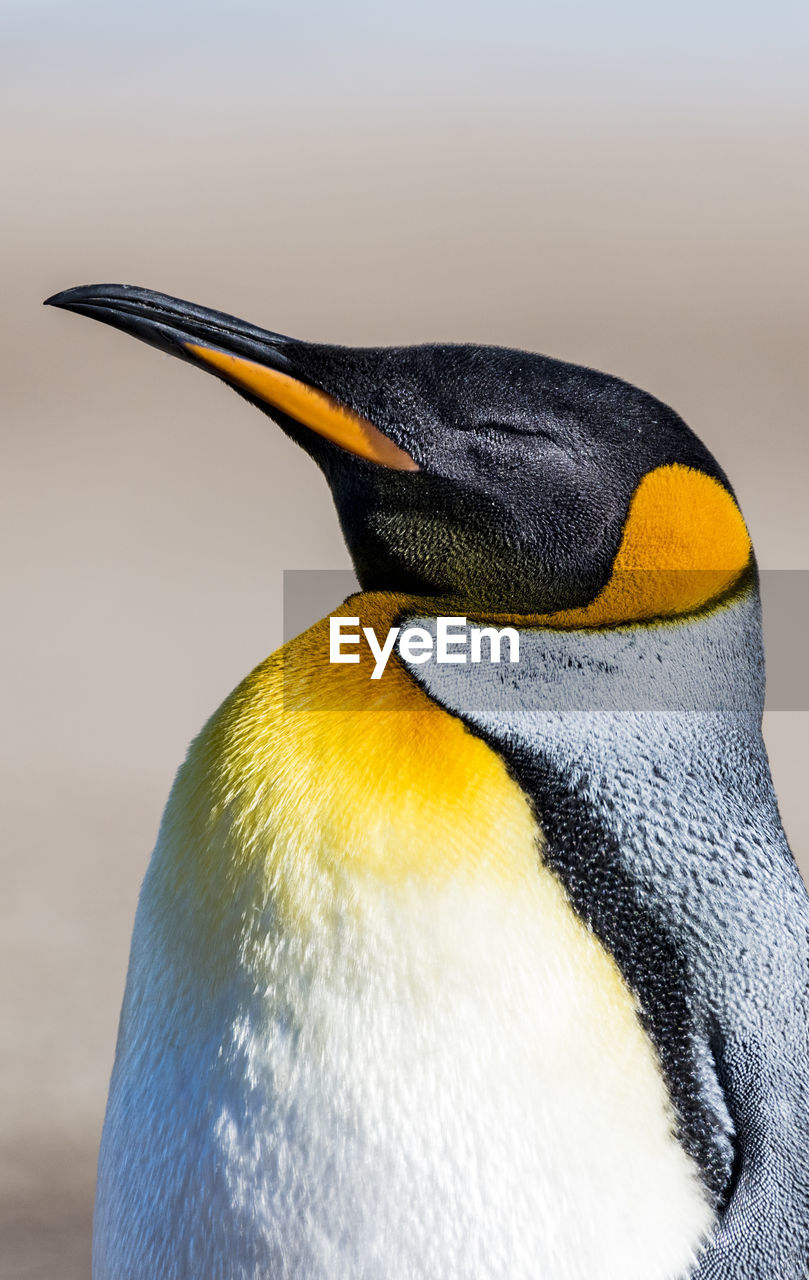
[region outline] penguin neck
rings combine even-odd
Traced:
[[[758,586],[750,583],[722,602],[689,617],[623,626],[561,630],[511,620],[519,635],[518,658],[509,660],[505,644],[499,661],[439,663],[432,653],[428,662],[404,663],[413,678],[438,704],[494,739],[533,739],[539,726],[545,733],[558,717],[567,718],[572,727],[584,717],[592,726],[615,716],[648,718],[651,724],[673,716],[699,724],[702,718],[725,718],[747,731],[759,732],[764,700],[764,663]],[[408,616],[401,627],[420,626],[436,635],[436,618]]]
[[[592,768],[600,759],[605,768],[614,766],[625,750],[637,754],[637,739],[644,739],[650,758],[671,751],[673,738],[680,741],[684,750],[694,749],[707,769],[710,756],[722,751],[723,732],[759,741],[764,693],[764,667],[759,593],[753,582],[712,608],[687,618],[613,628],[561,630],[526,625],[519,627],[519,661],[444,665],[433,660],[419,665],[404,663],[430,697],[462,720],[509,759],[541,751],[552,742],[570,758],[578,754]],[[435,631],[435,619],[412,617],[405,622]]]

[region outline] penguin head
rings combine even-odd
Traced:
[[[119,285],[96,285],[67,290],[47,302],[99,319],[213,372],[274,419],[319,464],[330,486],[348,547],[362,587],[451,600],[468,612],[542,616],[562,625],[606,625],[690,612],[717,598],[743,575],[752,561],[749,537],[726,477],[705,447],[677,415],[655,398],[615,377],[527,352],[494,347],[438,344],[398,348],[351,348],[298,341],[149,290]]]

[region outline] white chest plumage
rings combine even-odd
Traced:
[[[269,940],[264,980],[245,972],[220,1003],[187,1012],[152,989],[150,1000],[161,1010],[147,1041],[134,1041],[117,1063],[101,1160],[96,1249],[96,1280],[150,1275],[255,1280],[259,1277],[527,1277],[560,1280],[662,1280],[682,1275],[712,1218],[693,1168],[675,1140],[662,1078],[638,1023],[629,1026],[608,990],[600,1001],[588,976],[558,953],[558,930],[543,931],[543,897],[494,896],[479,885],[430,895],[382,892],[360,934],[353,928],[299,955],[279,938]],[[164,1230],[168,1206],[175,1230]]]

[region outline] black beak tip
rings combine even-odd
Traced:
[[[68,289],[56,293],[45,299],[42,305],[46,306],[63,307],[69,307],[72,294],[76,291]]]
[[[44,300],[43,305],[66,309],[75,309],[83,304],[105,301],[109,303],[125,298],[131,292],[142,295],[145,291],[128,286],[115,284],[94,284],[69,288],[56,293]]]

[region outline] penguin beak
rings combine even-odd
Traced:
[[[44,304],[87,315],[130,334],[164,351],[208,370],[273,416],[297,423],[352,455],[393,470],[419,471],[416,461],[365,417],[296,374],[295,353],[306,347],[304,343],[257,327],[220,312],[135,286],[105,285],[80,286],[51,296]]]

